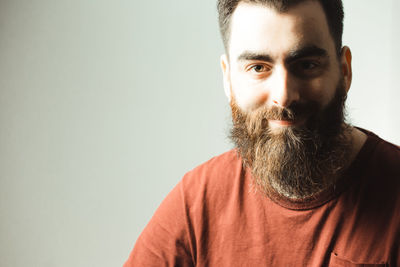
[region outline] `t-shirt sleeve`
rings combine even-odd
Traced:
[[[182,181],[171,191],[161,204],[137,240],[135,245],[127,261],[125,262],[124,267],[144,266],[148,267],[177,266],[184,266],[182,267],[194,266],[193,250],[190,244],[189,233],[189,226],[186,209],[183,196]]]

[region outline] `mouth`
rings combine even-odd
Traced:
[[[268,120],[269,125],[271,128],[288,127],[298,126],[304,123],[305,121],[305,119],[300,119],[298,120]]]

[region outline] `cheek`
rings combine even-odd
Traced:
[[[232,83],[232,92],[238,106],[244,111],[251,111],[257,108],[266,103],[268,96],[268,95],[265,91],[258,87],[253,85],[252,87],[251,85],[244,83]]]
[[[234,71],[231,77],[231,84],[232,94],[235,98],[237,105],[244,111],[251,111],[263,105],[267,101],[268,95],[265,89],[261,83],[257,81],[247,78],[243,73]]]
[[[316,80],[307,85],[304,89],[302,93],[302,98],[306,100],[313,101],[320,103],[321,106],[326,106],[334,96],[335,94],[335,88],[336,90],[335,84],[331,81],[327,81],[323,79],[319,80]]]

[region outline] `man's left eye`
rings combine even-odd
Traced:
[[[293,74],[299,77],[304,78],[312,78],[322,74],[325,68],[323,64],[317,61],[311,60],[302,60],[296,62],[290,66],[290,69]]]
[[[307,70],[312,70],[316,68],[317,66],[318,68],[318,64],[315,62],[309,61],[305,61],[300,63],[302,69]]]

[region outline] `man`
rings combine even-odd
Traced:
[[[341,45],[343,15],[341,0],[219,0],[218,5],[221,31],[226,51],[221,60],[225,91],[231,105],[233,122],[231,138],[236,148],[201,165],[188,173],[163,202],[139,238],[125,266],[370,266],[400,266],[400,149],[365,130],[353,127],[345,123],[343,108],[352,77],[350,48]]]

